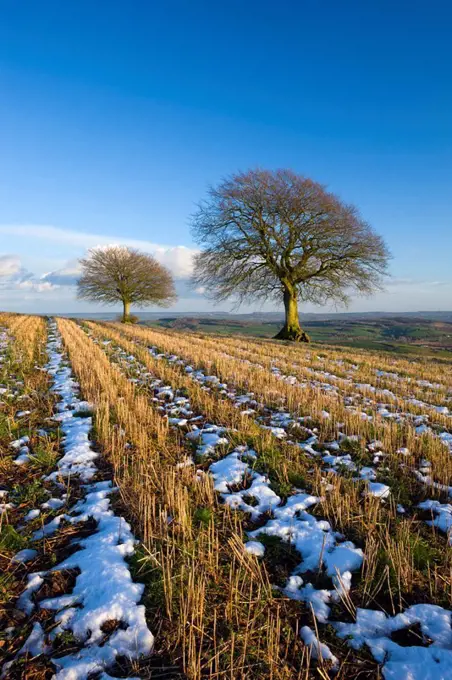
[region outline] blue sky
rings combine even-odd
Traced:
[[[452,309],[452,100],[450,34],[452,8],[448,2],[369,0],[363,2],[330,0],[205,2],[91,1],[46,2],[3,0],[0,17],[0,308],[21,311],[82,311],[88,305],[73,301],[77,259],[91,246],[104,243],[131,243],[155,253],[176,275],[181,296],[174,310],[207,310],[210,304],[186,287],[194,245],[189,237],[188,218],[209,184],[238,169],[287,167],[318,180],[361,209],[362,214],[386,239],[393,254],[392,275],[386,293],[352,302],[351,310]]]

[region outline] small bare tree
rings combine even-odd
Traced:
[[[103,248],[96,248],[89,251],[88,256],[80,261],[82,272],[81,276],[77,283],[77,298],[105,304],[123,303],[123,315],[122,320],[125,324],[130,318],[130,305],[134,304],[141,307],[151,304],[166,306],[176,300],[176,296],[172,277],[169,271],[152,256],[124,246],[111,246]]]
[[[287,170],[270,171],[254,170],[232,176],[209,190],[208,199],[202,202],[192,220],[192,232],[202,249],[195,259],[193,284],[207,288],[209,298],[220,301],[234,296],[239,302],[283,298],[285,309],[285,325],[275,338],[309,342],[307,334],[299,327],[298,300],[319,304],[331,300],[346,304],[351,293],[369,294],[380,286],[387,269],[389,253],[384,241],[360,216],[356,208],[344,203],[318,183]]]

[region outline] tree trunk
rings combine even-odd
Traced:
[[[297,296],[295,292],[286,288],[284,292],[285,320],[285,324],[284,326],[275,337],[275,339],[288,340],[299,342],[310,342],[310,339],[306,332],[301,329],[299,321]]]
[[[123,314],[122,323],[127,323],[129,319],[130,315],[130,302],[125,300],[123,300]]]

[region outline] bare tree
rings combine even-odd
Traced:
[[[369,294],[380,286],[387,269],[389,253],[384,241],[360,216],[355,207],[344,203],[318,183],[287,170],[270,171],[253,170],[235,175],[210,188],[207,199],[201,203],[192,220],[193,236],[202,249],[195,259],[193,285],[206,287],[208,297],[219,301],[234,297],[238,302],[284,298],[285,325],[275,338],[309,342],[307,334],[299,327],[298,300],[321,304],[328,300],[346,304],[351,293]]]
[[[123,303],[123,313],[122,322],[127,322],[130,317],[130,305],[134,304],[141,307],[151,304],[166,306],[176,300],[176,296],[172,277],[169,271],[152,256],[124,246],[111,246],[104,248],[96,248],[89,251],[88,256],[80,261],[82,272],[81,276],[77,283],[77,298],[107,304],[113,304],[119,302]]]

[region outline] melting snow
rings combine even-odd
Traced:
[[[358,649],[365,645],[369,648],[377,661],[384,664],[383,674],[386,680],[450,680],[452,676],[452,643],[451,612],[435,605],[425,604],[417,604],[391,618],[381,611],[357,609],[356,623],[347,623],[337,622],[333,624],[339,636],[346,639],[351,648]],[[401,646],[390,639],[391,633],[408,628],[418,623],[425,638],[433,641],[430,646]]]
[[[328,646],[320,641],[312,629],[307,626],[303,626],[300,631],[300,635],[305,645],[309,646],[311,651],[311,657],[315,659],[320,658],[332,662],[332,667],[337,668],[339,664],[337,657],[334,656]]]
[[[23,549],[14,555],[12,559],[13,562],[24,563],[32,560],[38,555],[38,551],[34,549]]]
[[[95,673],[101,673],[114,664],[118,656],[135,659],[152,651],[154,639],[146,624],[144,606],[139,604],[145,586],[133,582],[126,560],[134,551],[135,540],[128,523],[111,510],[109,495],[115,491],[111,481],[93,482],[84,487],[85,495],[66,514],[58,515],[33,536],[35,540],[55,532],[63,520],[76,525],[93,517],[97,525],[93,533],[83,539],[76,539],[79,549],[52,570],[79,569],[72,594],[41,601],[40,608],[56,610],[55,621],[57,625],[52,631],[51,638],[63,631],[71,631],[85,646],[78,652],[53,660],[57,670],[55,680],[82,680]],[[81,412],[88,413],[86,402],[80,402],[76,396],[77,384],[73,379],[70,367],[63,365],[60,340],[55,325],[51,323],[48,347],[50,358],[48,369],[54,378],[54,389],[61,397],[56,418],[60,422],[63,433],[64,457],[59,461],[58,470],[47,477],[55,481],[61,476],[77,476],[84,482],[92,480],[97,470],[94,462],[98,455],[91,447],[89,436],[92,425],[91,417],[74,417]],[[16,606],[29,616],[36,606],[31,596],[42,586],[46,571],[28,575],[28,583]],[[44,637],[38,623],[33,629],[22,651],[40,654],[44,649]],[[106,640],[101,628],[104,623],[113,620],[121,622],[121,626]],[[42,506],[55,510],[65,504],[59,499],[51,499]],[[34,552],[25,550],[15,555],[16,562],[31,559]],[[23,438],[12,444],[16,449],[26,443]],[[29,512],[35,516],[39,510]]]
[[[434,516],[434,519],[426,521],[428,524],[435,526],[448,535],[450,545],[452,545],[452,504],[442,504],[436,500],[427,500],[420,503],[419,508],[426,510],[430,510]]]
[[[387,498],[390,494],[390,487],[382,483],[372,482],[368,482],[368,489],[365,493],[368,495],[374,496],[382,499]]]
[[[250,541],[245,544],[245,550],[250,554],[254,555],[258,557],[263,557],[265,553],[265,547],[261,542],[257,541]]]
[[[294,546],[303,559],[290,577],[283,591],[289,597],[310,603],[318,620],[327,623],[330,609],[329,605],[350,589],[353,572],[362,566],[363,552],[332,529],[327,521],[317,519],[306,511],[309,507],[319,502],[319,498],[302,493],[290,496],[284,505],[271,489],[268,479],[254,471],[248,460],[251,452],[244,447],[237,447],[233,452],[209,467],[216,489],[227,503],[248,512],[255,520],[264,512],[271,511],[271,517],[264,526],[249,533],[250,539],[257,539],[264,534],[278,537]],[[335,623],[339,636],[346,638],[353,636],[347,643],[357,648],[367,643],[377,661],[384,663],[383,672],[385,679],[391,678],[395,680],[452,679],[452,639],[450,629],[450,612],[433,605],[415,605],[395,617],[387,617],[383,612],[359,609],[356,624]],[[336,457],[324,451],[323,460],[332,470],[346,466],[367,482],[367,493],[383,499],[390,495],[390,487],[375,481],[377,473],[373,467],[357,467],[350,454],[340,455],[340,443],[332,441],[327,447],[337,452]],[[263,408],[255,402],[253,393],[241,395],[222,384],[216,376],[206,376],[174,355],[164,355],[154,347],[149,350],[154,357],[182,365],[188,374],[206,389],[221,389],[239,409],[244,405]],[[228,442],[225,429],[210,425],[188,433],[187,438],[197,444],[198,452],[216,455],[218,446]],[[390,640],[390,632],[408,627],[419,622],[425,636],[434,640],[430,647],[401,647]],[[393,412],[383,403],[377,406],[380,415],[402,423],[406,418],[415,426],[417,435],[432,432],[426,416]],[[271,412],[265,425],[276,437],[286,438],[288,428],[303,421],[282,412]],[[337,660],[326,645],[320,642],[313,631],[305,625],[300,632],[303,642],[311,647],[312,655],[330,660],[335,668]],[[448,532],[452,516],[450,506],[427,500],[423,506],[435,513],[434,524]],[[302,574],[317,570],[322,566],[332,581],[333,589],[317,589],[310,583],[303,580]],[[353,384],[364,392],[381,395],[392,400],[396,398],[393,391],[342,379],[344,383]],[[259,557],[265,556],[265,546],[259,540],[250,540],[244,545],[245,550]],[[367,447],[374,455],[374,463],[379,463],[388,455],[382,451],[382,443],[374,440]],[[322,455],[311,446],[318,442],[315,432],[311,431],[311,438],[298,444],[313,456]],[[427,407],[448,416],[448,409],[427,404],[414,399],[410,402],[417,407]],[[312,384],[327,392],[339,393],[336,385],[313,380]],[[279,378],[291,384],[298,383],[296,376],[286,376],[275,366],[270,370]],[[372,417],[354,407],[353,397],[346,396],[349,410],[370,421]],[[175,403],[173,387],[165,385],[158,395]],[[437,435],[452,452],[452,434],[443,432]],[[188,411],[186,418],[172,417],[170,424],[187,426]],[[366,397],[362,399],[362,409],[375,403]],[[399,380],[399,376],[381,371],[378,375]],[[416,471],[421,482],[432,483],[429,478]],[[232,488],[245,482],[248,488],[237,491]],[[339,380],[336,376],[323,371],[324,378]],[[402,448],[397,453],[406,456],[410,455],[408,449]],[[249,496],[255,498],[252,506],[246,502]],[[252,408],[242,412],[253,415],[256,411]],[[170,416],[185,416],[181,411]],[[399,504],[398,513],[406,512]],[[357,370],[359,366],[353,365],[350,370]],[[339,442],[346,437],[339,435]],[[346,438],[357,441],[357,437]]]

